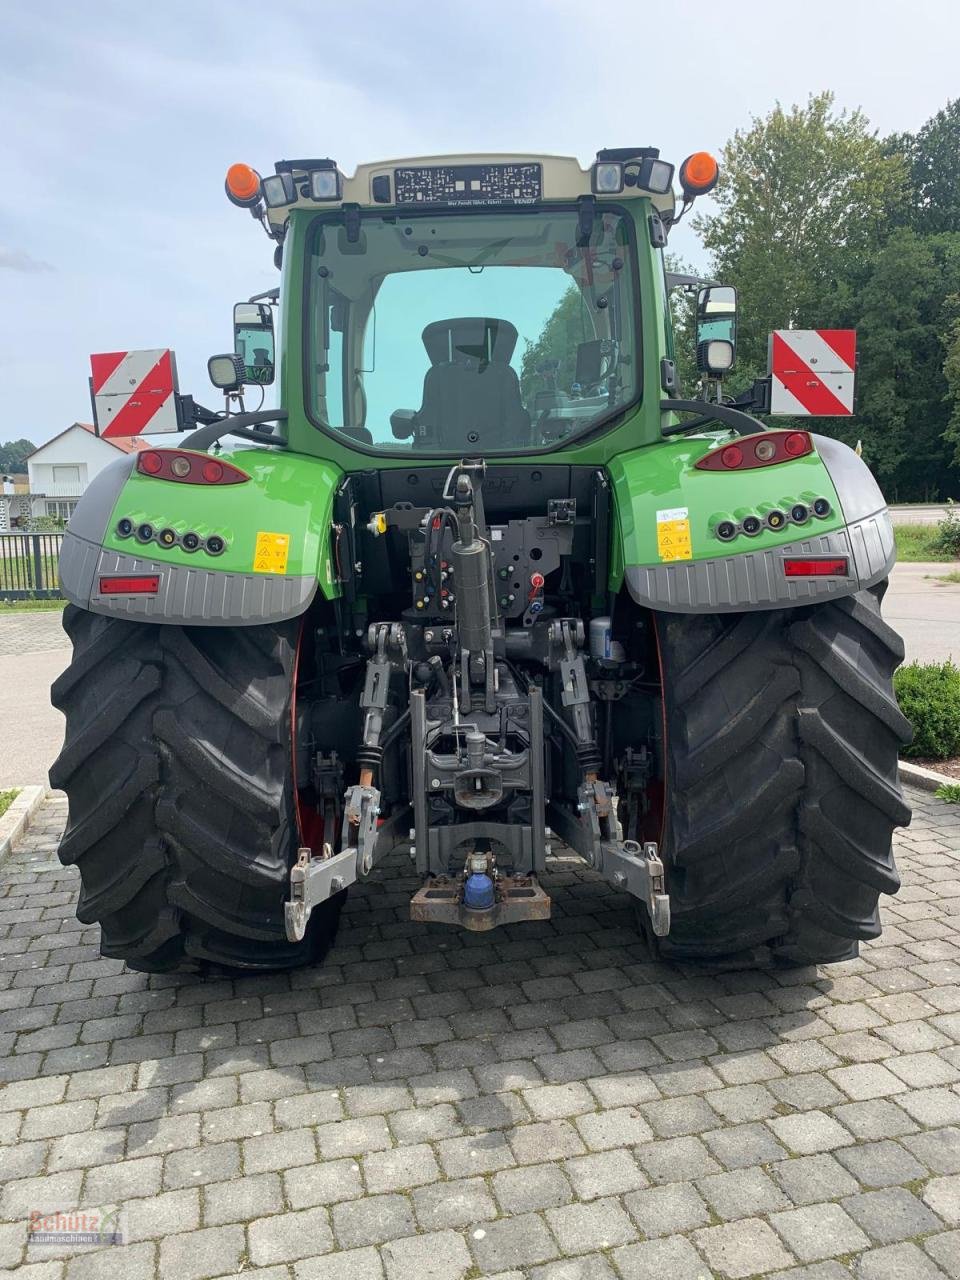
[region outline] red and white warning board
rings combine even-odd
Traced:
[[[178,388],[174,353],[169,349],[153,349],[91,354],[91,384],[96,424],[100,435],[104,437],[127,437],[146,434],[175,432],[179,430],[176,395]]]
[[[773,332],[770,340],[771,414],[796,416],[848,416],[853,415],[856,359],[856,330],[782,330]]]

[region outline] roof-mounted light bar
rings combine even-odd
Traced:
[[[599,150],[592,172],[592,189],[595,194],[617,194],[628,188],[636,188],[656,194],[666,194],[672,189],[674,166],[659,158],[659,151],[655,148],[620,148]]]
[[[264,202],[268,208],[277,208],[296,202],[298,195],[293,174],[285,172],[269,176],[263,179],[261,184]]]
[[[250,166],[243,164],[233,164],[226,174],[225,187],[229,199],[236,204],[256,211],[261,202],[269,209],[278,209],[295,203],[302,198],[321,203],[338,202],[342,199],[342,177],[334,160],[325,158],[276,162],[275,174],[263,178]]]

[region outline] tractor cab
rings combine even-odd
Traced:
[[[452,459],[475,453],[488,458],[557,451],[627,422],[640,408],[645,386],[652,432],[662,380],[655,352],[664,345],[664,275],[658,247],[695,196],[712,188],[718,169],[710,156],[691,157],[680,170],[685,202],[678,214],[672,189],[674,168],[653,147],[599,151],[595,164],[585,169],[573,158],[508,156],[444,157],[363,165],[349,178],[330,160],[280,161],[269,178],[238,164],[227,173],[227,195],[252,211],[275,241],[284,273],[280,305],[286,332],[302,332],[297,350],[287,349],[281,382],[290,442],[303,451],[330,457],[331,441],[356,453],[377,455],[401,464],[412,455]],[[247,384],[261,381],[245,355]]]

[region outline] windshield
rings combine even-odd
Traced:
[[[510,452],[548,447],[596,425],[635,400],[639,390],[634,255],[626,218],[614,210],[597,211],[591,228],[580,225],[575,209],[523,213],[464,213],[420,216],[364,215],[351,241],[342,217],[316,225],[308,258],[309,345],[306,374],[309,411],[315,422],[365,445],[393,452]]]

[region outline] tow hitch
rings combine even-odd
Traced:
[[[411,919],[415,921],[454,924],[476,932],[489,930],[500,925],[529,920],[544,920],[550,918],[551,900],[533,875],[490,875],[485,871],[467,870],[462,877],[437,876],[426,883],[411,899]]]

